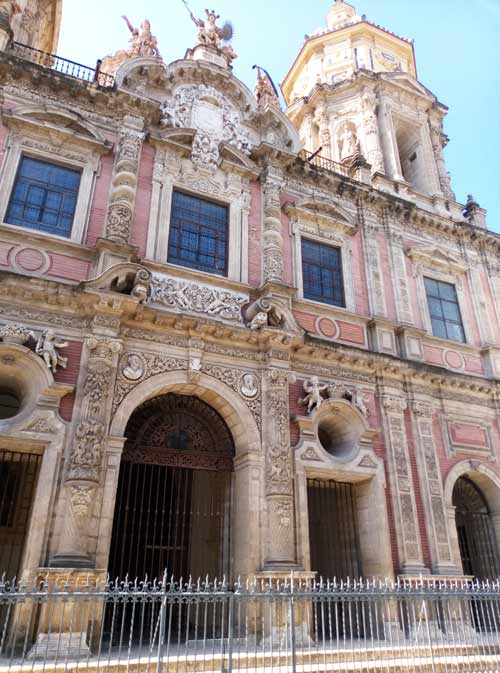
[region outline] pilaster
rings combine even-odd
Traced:
[[[412,401],[411,407],[413,430],[417,460],[418,475],[424,506],[424,512],[433,572],[439,575],[458,575],[460,572],[454,561],[449,533],[449,524],[444,499],[444,490],[438,462],[432,424],[433,416],[433,409],[432,400],[420,398]]]
[[[293,455],[290,443],[289,420],[289,372],[285,369],[281,369],[271,364],[271,368],[266,371],[263,380],[263,447],[265,454],[265,492],[268,520],[264,570],[269,571],[291,568],[296,565],[295,520],[293,486]]]
[[[284,273],[283,243],[281,217],[281,206],[280,197],[283,178],[281,170],[272,164],[267,164],[262,180],[264,200],[263,254],[263,282],[283,282]]]
[[[384,415],[384,422],[386,430],[386,440],[389,454],[388,459],[393,512],[396,530],[399,564],[401,574],[409,574],[428,573],[428,569],[424,565],[421,540],[418,523],[416,501],[405,424],[404,413],[407,408],[407,401],[402,395],[392,391],[384,391],[381,398]]]

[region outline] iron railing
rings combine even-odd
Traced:
[[[86,66],[76,62],[66,59],[60,57],[17,42],[12,42],[10,46],[10,52],[20,58],[51,69],[59,73],[78,79],[90,82],[94,82],[100,86],[107,88],[113,87],[115,81],[114,76],[101,71],[101,61],[98,60],[95,67]]]
[[[458,582],[426,583],[362,581],[350,582],[311,582],[294,580],[261,580],[250,583],[159,581],[101,583],[88,579],[75,582],[73,576],[59,584],[49,577],[30,586],[6,582],[0,583],[0,672],[73,670],[171,673],[271,671],[293,673],[344,671],[415,673],[500,671],[500,584]]]
[[[336,162],[317,153],[310,153],[306,150],[301,150],[299,157],[305,162],[315,167],[347,177],[349,177],[349,169],[346,165]]]

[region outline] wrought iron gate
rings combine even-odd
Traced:
[[[311,568],[324,578],[357,578],[361,576],[361,569],[357,521],[355,501],[355,485],[330,480],[308,479],[308,500]]]
[[[4,572],[7,578],[16,576],[19,570],[26,536],[28,528],[39,468],[43,456],[22,452],[0,451],[0,577]]]
[[[234,449],[232,437],[224,421],[216,411],[196,397],[168,394],[148,401],[135,411],[127,427],[127,439],[121,464],[114,520],[109,569],[112,577],[163,577],[164,572],[178,577],[221,576],[228,574],[229,564],[231,483]]]
[[[463,477],[456,482],[453,494],[453,503],[456,509],[456,521],[458,537],[464,573],[473,576],[479,580],[496,579],[500,576],[500,564],[498,544],[492,523],[488,506],[481,492],[470,479]]]

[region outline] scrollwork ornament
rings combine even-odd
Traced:
[[[407,402],[403,397],[399,397],[391,395],[383,395],[382,399],[382,403],[387,414],[402,414],[407,408]]]
[[[79,480],[95,482],[99,481],[102,464],[103,450],[103,445],[105,433],[104,425],[101,423],[83,421],[77,428],[75,436],[74,444],[69,463],[68,476],[68,480]]]

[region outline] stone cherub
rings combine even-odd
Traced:
[[[156,37],[152,35],[150,21],[146,18],[139,28],[134,27],[126,16],[122,16],[131,34],[130,45],[128,51],[129,55],[133,57],[140,56],[153,56],[160,57],[157,40]]]
[[[58,367],[67,368],[68,358],[59,355],[57,349],[68,347],[68,343],[64,341],[59,341],[56,336],[53,330],[49,328],[41,334],[36,345],[36,353],[43,358],[49,370],[55,373]]]
[[[326,385],[320,385],[319,378],[316,376],[312,376],[310,380],[304,382],[304,390],[307,394],[305,398],[299,400],[299,404],[307,405],[307,413],[310,414],[321,406],[324,400],[321,394],[324,391],[329,387]]]

